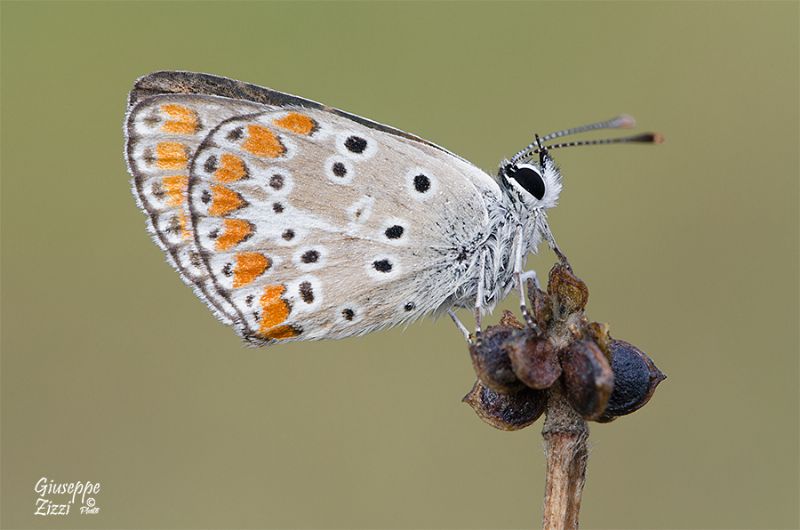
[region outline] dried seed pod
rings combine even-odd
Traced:
[[[500,320],[500,325],[503,326],[519,329],[523,329],[524,327],[522,323],[518,320],[512,312],[508,310],[504,310]]]
[[[544,337],[538,337],[528,334],[518,336],[506,342],[506,347],[514,372],[519,379],[529,387],[536,389],[543,389],[548,388],[561,376],[562,370],[555,347],[551,341]]]
[[[610,346],[611,338],[609,334],[609,325],[605,323],[592,322],[587,325],[587,329],[596,344],[600,347],[607,359],[611,362],[612,358],[612,355]]]
[[[521,389],[524,385],[515,375],[507,352],[504,347],[507,340],[511,338],[512,334],[520,331],[508,326],[498,325],[487,328],[480,343],[471,345],[469,349],[475,371],[480,381],[486,386],[498,392],[508,393]]]
[[[587,420],[593,420],[598,418],[606,408],[614,385],[614,375],[607,359],[597,344],[589,340],[580,340],[574,342],[561,352],[561,363],[563,371],[562,379],[567,399],[575,410]]]
[[[569,314],[578,312],[584,309],[588,301],[589,291],[585,283],[574,275],[569,265],[562,263],[558,263],[552,267],[549,275],[548,290],[551,296],[555,298],[563,313]]]
[[[522,390],[508,394],[499,393],[485,386],[478,379],[470,392],[462,399],[465,403],[469,404],[481,419],[490,425],[501,430],[512,431],[521,429],[535,422],[543,413],[547,404],[547,396],[544,391],[534,390],[523,386]]]
[[[614,387],[607,406],[598,421],[605,422],[611,421],[617,417],[629,414],[637,410],[646,404],[652,396],[656,388],[666,377],[646,354],[631,344],[621,340],[612,339],[609,344],[612,355],[612,369],[614,373]]]
[[[532,316],[540,329],[547,329],[551,323],[553,314],[552,301],[548,294],[535,286],[531,280],[529,280],[527,292],[532,310]]]

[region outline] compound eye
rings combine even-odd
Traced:
[[[509,178],[516,180],[524,189],[538,200],[543,199],[545,192],[545,184],[543,178],[536,169],[528,165],[519,165],[514,169],[510,170],[507,174]]]

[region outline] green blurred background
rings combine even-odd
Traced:
[[[550,223],[578,273],[591,287],[590,315],[650,353],[668,377],[646,409],[609,425],[594,425],[582,520],[586,528],[797,528],[798,522],[798,3],[668,3],[22,3],[2,3],[2,527],[7,528],[520,528],[540,524],[544,467],[539,424],[518,433],[496,432],[459,401],[475,380],[462,339],[446,318],[350,340],[246,349],[179,280],[145,232],[144,218],[134,205],[122,156],[122,125],[126,94],[136,77],[161,68],[213,72],[304,96],[419,134],[464,156],[489,171],[539,133],[627,112],[668,138],[664,146],[591,148],[557,153],[566,185]],[[34,484],[42,475],[61,481],[90,480],[102,483],[95,516],[34,517]],[[528,262],[545,274],[554,257],[545,251]]]

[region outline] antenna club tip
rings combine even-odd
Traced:
[[[663,134],[659,133],[653,133],[652,135],[654,144],[660,144],[664,143],[666,139],[665,138]]]
[[[636,121],[634,117],[630,115],[626,114],[622,114],[614,119],[617,128],[621,128],[628,129],[636,127]]]

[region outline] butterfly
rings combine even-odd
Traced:
[[[547,223],[547,210],[557,205],[563,178],[548,151],[561,147],[603,143],[658,142],[656,134],[545,145],[550,140],[588,130],[631,127],[634,121],[627,116],[536,137],[530,145],[502,163],[494,177],[447,150],[418,136],[302,98],[222,77],[192,72],[162,71],[139,78],[129,94],[125,124],[125,155],[137,204],[146,213],[149,232],[181,277],[221,320],[249,342],[258,346],[284,341],[344,338],[410,322],[425,315],[449,313],[468,341],[473,337],[452,310],[461,306],[474,309],[477,339],[482,317],[517,286],[522,314],[530,321],[523,292],[524,281],[536,274],[522,269],[525,258],[544,241],[560,253]]]

